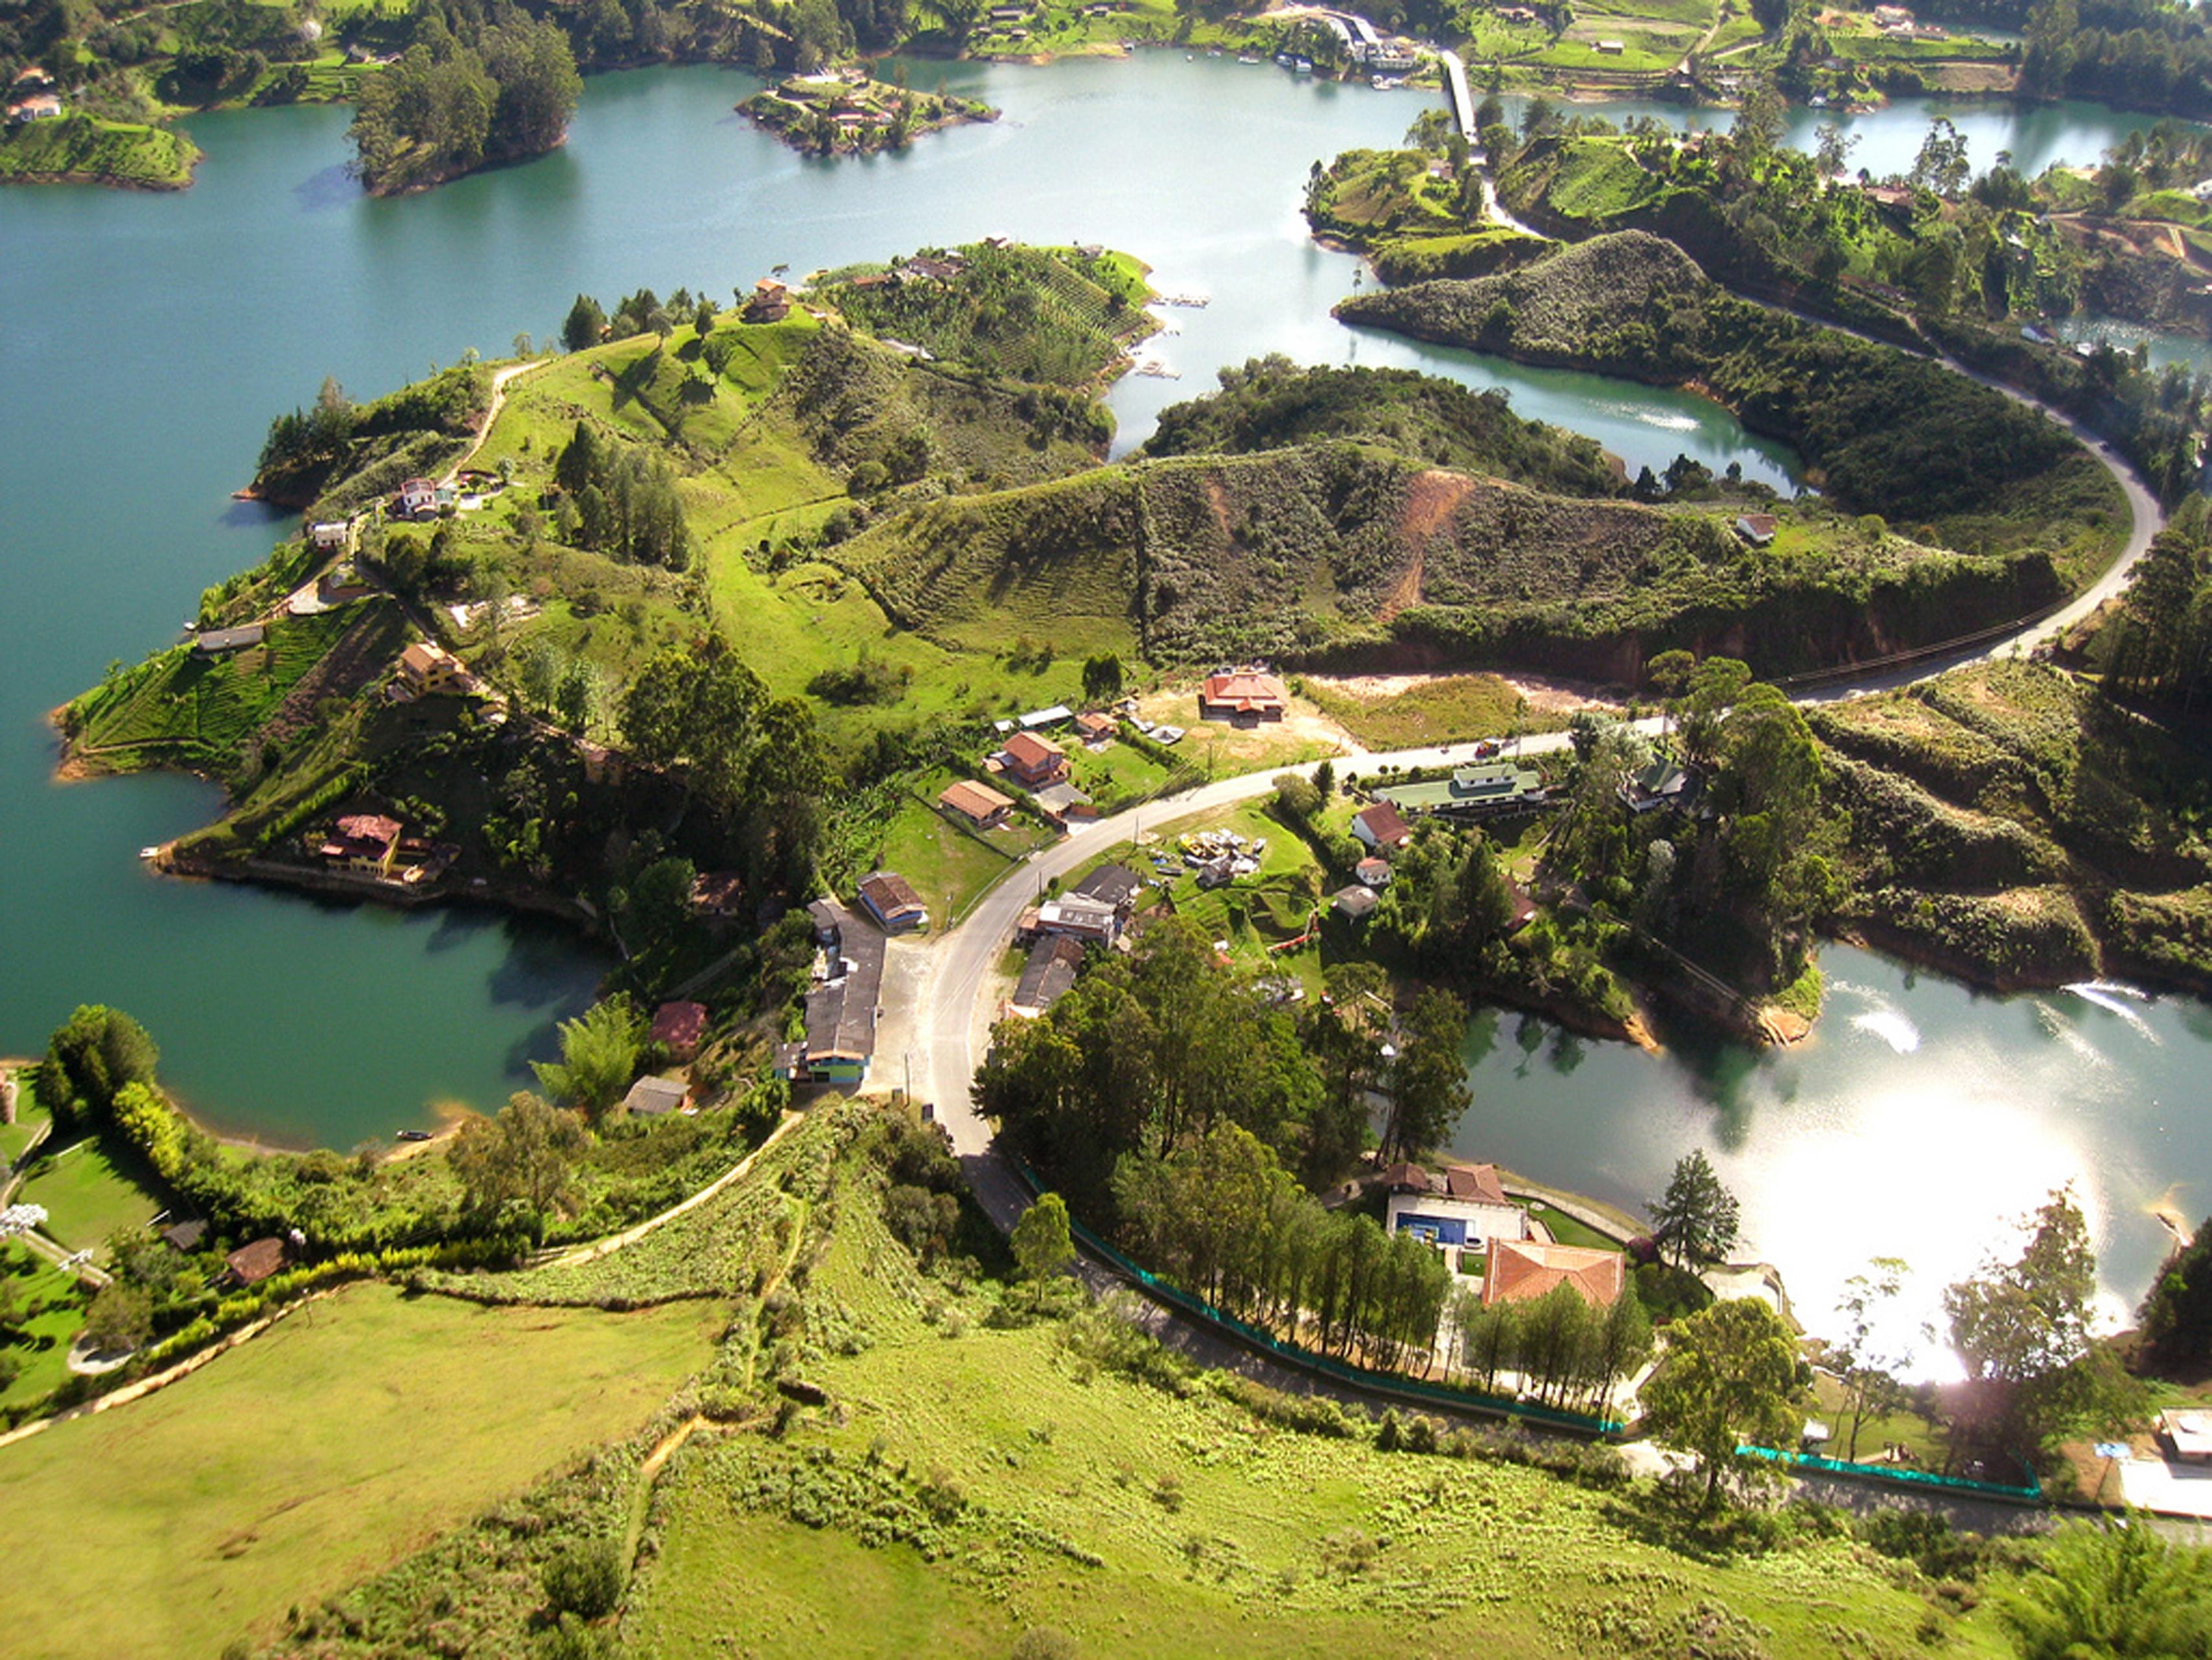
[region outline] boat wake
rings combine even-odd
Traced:
[[[2098,1066],[2111,1065],[2111,1058],[2096,1047],[2063,1012],[2047,1001],[2039,998],[2033,1003],[2039,1024],[2047,1036],[2064,1043],[2078,1058]]]
[[[2149,996],[2140,989],[2121,983],[2100,980],[2068,984],[2062,989],[2123,1019],[2154,1045],[2162,1043],[2158,1035],[2133,1005],[2150,1001]]]
[[[1921,1036],[1915,1024],[1901,1012],[1892,1009],[1876,1009],[1854,1015],[1850,1020],[1853,1027],[1878,1037],[1899,1055],[1916,1052],[1920,1044]]]

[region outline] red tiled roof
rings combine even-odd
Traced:
[[[288,1253],[287,1243],[281,1237],[270,1237],[252,1243],[229,1254],[225,1261],[232,1274],[240,1284],[252,1285],[268,1278],[283,1268]]]
[[[1508,1241],[1501,1239],[1491,1243],[1483,1294],[1486,1305],[1503,1301],[1520,1301],[1538,1299],[1561,1284],[1571,1285],[1592,1306],[1608,1307],[1619,1298],[1626,1280],[1625,1258],[1620,1252],[1534,1241]]]
[[[1040,769],[1065,757],[1065,751],[1056,744],[1024,731],[1009,738],[1004,746],[1005,752],[1020,766],[1030,769]]]
[[[664,1003],[657,1009],[650,1027],[650,1040],[674,1049],[696,1049],[703,1036],[708,1013],[705,1006],[696,1001],[678,1000]]]
[[[924,907],[920,897],[907,879],[894,873],[875,872],[864,878],[859,885],[860,896],[881,916],[888,918],[908,910],[921,911]]]
[[[1204,684],[1202,702],[1208,705],[1227,705],[1243,712],[1284,708],[1287,697],[1282,684],[1271,676],[1251,672],[1239,671],[1208,676]]]
[[[1364,827],[1377,845],[1393,845],[1402,842],[1412,836],[1412,828],[1394,804],[1386,801],[1376,803],[1364,809],[1354,816],[1354,823]]]
[[[984,785],[970,781],[962,781],[949,786],[939,796],[940,803],[973,819],[980,821],[1012,807],[1012,799]]]
[[[1433,1191],[1433,1186],[1428,1172],[1419,1165],[1402,1161],[1388,1168],[1382,1172],[1382,1180],[1388,1189],[1395,1191]]]
[[[1502,1187],[1497,1167],[1494,1164],[1449,1165],[1444,1172],[1447,1191],[1452,1197],[1473,1201],[1504,1205],[1511,1203]]]
[[[337,831],[343,838],[374,843],[387,848],[401,838],[403,827],[398,821],[383,815],[359,814],[340,818],[337,822]]]

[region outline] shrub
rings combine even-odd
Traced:
[[[611,1541],[598,1538],[567,1548],[546,1565],[541,1580],[548,1602],[557,1613],[574,1614],[586,1620],[597,1620],[612,1612],[619,1599],[626,1577],[617,1547]]]

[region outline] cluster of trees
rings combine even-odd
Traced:
[[[2212,114],[2212,35],[2197,9],[2138,0],[2043,0],[2027,14],[2021,74],[2024,90],[2046,96],[2074,96],[2201,119]]]
[[[568,38],[557,25],[505,7],[480,22],[458,11],[459,33],[439,9],[426,7],[416,16],[412,42],[398,60],[363,81],[349,136],[356,149],[355,170],[373,191],[386,192],[434,184],[489,163],[540,155],[561,143],[580,96],[581,81]]]
[[[2137,567],[2125,595],[2112,652],[2111,670],[2114,680],[2133,695],[2169,704],[2191,715],[2212,696],[2212,514],[2203,496],[2193,496],[2177,510]]]
[[[2190,1376],[2212,1362],[2212,1216],[2196,1229],[2190,1245],[2175,1249],[2165,1263],[2138,1311],[2142,1359],[2149,1369]]]
[[[678,572],[688,568],[691,558],[690,536],[672,468],[665,459],[600,436],[589,419],[580,419],[556,460],[554,476],[563,494],[556,509],[556,532],[563,541],[635,562],[659,565]]]
[[[1496,1390],[1505,1373],[1517,1374],[1519,1389],[1547,1405],[1609,1414],[1614,1389],[1648,1360],[1654,1347],[1651,1319],[1634,1287],[1626,1286],[1613,1304],[1601,1310],[1571,1286],[1561,1284],[1535,1299],[1483,1305],[1480,1294],[1469,1287],[1455,1292],[1450,1306],[1455,1359],[1464,1379],[1486,1390]]]
[[[769,885],[799,891],[811,882],[822,832],[823,804],[833,777],[810,706],[801,698],[771,698],[759,678],[718,635],[659,652],[643,665],[622,698],[619,723],[629,751],[635,760],[665,771],[713,818],[715,842],[742,857],[753,873]]]
[[[311,406],[281,414],[271,423],[258,460],[254,487],[264,498],[302,508],[313,501],[331,479],[342,474],[377,474],[380,463],[409,460],[441,441],[465,434],[489,399],[489,374],[471,358],[367,404],[355,404],[335,377],[325,377]]]

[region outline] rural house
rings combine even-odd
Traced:
[[[1281,682],[1272,676],[1252,669],[1224,670],[1206,677],[1199,696],[1200,718],[1248,725],[1283,720],[1286,712],[1286,695]]]
[[[1065,937],[1050,937],[1041,939],[1030,949],[1022,975],[1008,1006],[1011,1012],[1024,1018],[1034,1018],[1046,1012],[1073,983],[1084,959],[1084,946],[1075,939]]]
[[[434,482],[426,478],[414,477],[403,482],[397,495],[397,511],[401,517],[414,519],[434,516],[437,508],[437,487]]]
[[[1385,1171],[1382,1179],[1387,1189],[1386,1232],[1407,1232],[1443,1251],[1455,1274],[1459,1271],[1461,1253],[1483,1254],[1497,1241],[1522,1242],[1529,1233],[1526,1212],[1504,1195],[1495,1164],[1451,1165],[1437,1173],[1412,1164],[1400,1164]]]
[[[647,1076],[636,1080],[624,1097],[622,1105],[624,1111],[630,1115],[664,1116],[679,1111],[688,1102],[688,1091],[681,1081],[654,1076]]]
[[[1332,897],[1332,904],[1338,914],[1354,922],[1364,921],[1370,916],[1380,903],[1378,894],[1368,886],[1354,885],[1340,890]]]
[[[386,815],[356,814],[337,818],[334,834],[319,847],[319,854],[329,867],[345,873],[382,878],[391,874],[400,848],[403,831],[399,822]]]
[[[1005,769],[1024,787],[1035,791],[1067,781],[1069,768],[1065,751],[1056,744],[1027,731],[1018,732],[1006,741],[1002,754]]]
[[[1739,516],[1735,521],[1734,528],[1740,538],[1753,547],[1763,548],[1771,544],[1775,538],[1778,522],[1776,515],[1763,514],[1747,514]]]
[[[480,684],[455,655],[435,643],[418,642],[411,643],[402,652],[398,663],[401,682],[419,695],[466,696],[477,691]]]
[[[1352,835],[1364,846],[1378,851],[1402,848],[1411,843],[1413,830],[1395,805],[1382,800],[1361,810],[1352,817],[1350,827]]]
[[[952,784],[939,794],[939,804],[980,830],[994,830],[1004,824],[1013,806],[1012,799],[979,782],[963,781]]]
[[[817,937],[825,931],[832,935],[826,975],[805,995],[805,1037],[777,1052],[775,1075],[794,1082],[817,1082],[856,1088],[865,1084],[873,1058],[886,944],[885,935],[864,917],[856,916],[833,900],[822,900],[809,908],[817,922]]]
[[[925,906],[912,885],[902,876],[886,871],[876,871],[861,879],[857,892],[861,904],[887,933],[896,933],[926,926],[928,919]]]

